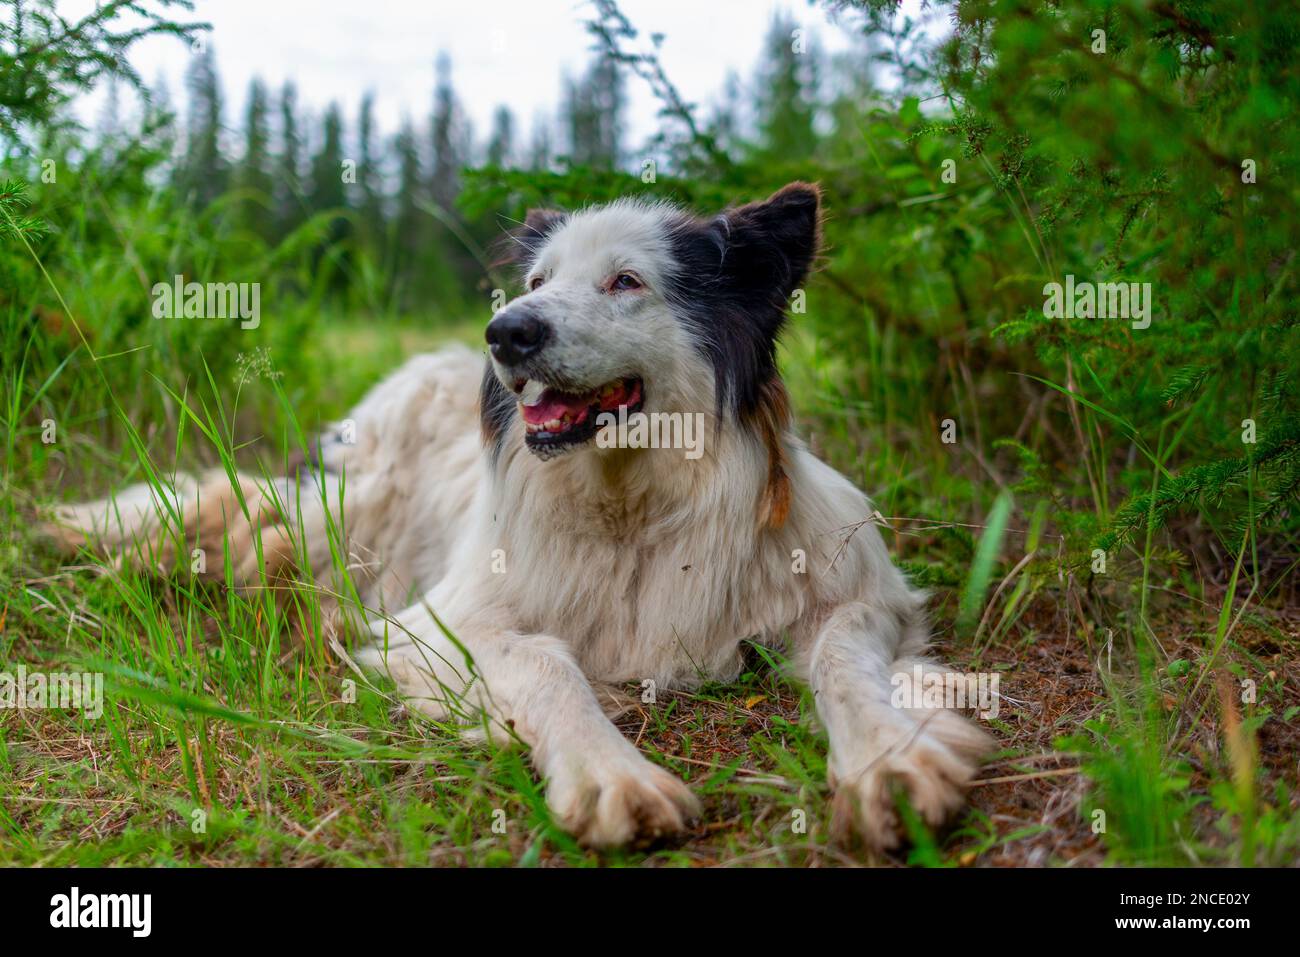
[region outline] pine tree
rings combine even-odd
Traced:
[[[593,66],[588,81],[591,92],[591,100],[596,110],[598,151],[602,167],[612,169],[620,167],[624,158],[622,143],[625,130],[626,89],[623,70],[613,58],[601,55]]]
[[[122,129],[120,121],[121,113],[121,100],[119,82],[115,77],[110,77],[107,85],[105,101],[99,115],[96,126],[96,135],[100,142],[101,147],[107,145],[121,133]]]
[[[186,80],[189,99],[185,162],[181,170],[180,183],[182,190],[198,208],[204,208],[225,192],[229,183],[229,167],[221,147],[223,101],[213,46],[208,45],[202,52],[195,54],[187,72]]]
[[[142,93],[146,88],[127,56],[135,43],[149,36],[170,35],[192,43],[198,24],[176,22],[165,14],[177,0],[135,0],[131,3],[98,3],[93,10],[81,11],[73,22],[56,10],[54,0],[7,0],[11,9],[0,24],[0,159],[24,140],[24,133],[33,128],[42,134],[54,126],[63,127],[72,124],[61,109],[75,94],[92,88],[103,77],[119,79]]]
[[[296,87],[292,81],[287,81],[281,91],[279,107],[280,119],[280,143],[275,160],[275,212],[278,237],[284,237],[302,222],[304,217],[304,200],[301,176],[301,152],[302,148],[297,117],[297,96]]]
[[[322,134],[319,148],[312,159],[308,195],[308,204],[313,213],[346,208],[347,200],[343,175],[342,118],[338,103],[331,103],[325,113],[322,125]]]
[[[324,114],[319,148],[312,158],[307,195],[308,207],[312,213],[338,213],[331,217],[325,242],[318,250],[318,255],[331,254],[342,260],[346,252],[339,246],[348,238],[350,221],[343,213],[348,206],[344,178],[343,136],[341,111],[337,103],[331,103]],[[346,277],[340,270],[331,277],[332,284],[338,286],[344,284]]]
[[[758,129],[764,150],[769,154],[785,160],[805,158],[812,155],[817,144],[814,105],[817,97],[820,50],[790,16],[777,16],[773,21],[766,38],[764,59],[759,72],[757,98]]]
[[[553,165],[551,125],[550,117],[544,113],[538,113],[534,118],[528,156],[528,168],[533,171],[546,171],[551,169]]]
[[[369,235],[378,237],[383,231],[383,210],[381,157],[376,153],[375,141],[374,92],[367,92],[362,100],[358,124],[358,152],[357,184],[359,195],[359,207]]]
[[[871,111],[880,107],[881,101],[873,76],[873,66],[878,54],[878,43],[872,35],[857,36],[848,49],[836,55],[831,62],[833,85],[837,92],[828,109],[834,131],[828,138],[826,159],[853,162],[860,131],[869,120]]]
[[[430,217],[430,237],[423,249],[418,278],[423,286],[447,293],[458,285],[458,277],[471,276],[477,269],[477,263],[460,239],[460,230],[464,227],[456,206],[461,187],[460,170],[469,163],[473,150],[472,131],[454,92],[451,75],[451,60],[445,52],[438,56],[434,111],[432,118],[432,168],[429,193],[432,209],[424,214]]]
[[[585,86],[580,81],[567,76],[563,79],[563,89],[560,109],[565,140],[566,157],[570,165],[589,165],[594,141],[594,123],[591,107],[587,99]]]
[[[417,255],[427,247],[427,214],[419,209],[424,187],[424,175],[419,153],[417,136],[410,120],[405,119],[392,144],[398,170],[396,192],[393,201],[392,249],[389,256],[390,270],[400,290],[397,300],[400,309],[415,303],[409,287]]]
[[[707,131],[714,139],[720,149],[730,151],[739,148],[741,136],[741,81],[735,71],[728,71],[720,101],[715,107],[709,122]]]
[[[492,131],[486,151],[486,162],[488,166],[502,167],[510,164],[514,147],[514,116],[507,106],[502,105],[498,107],[494,114]]]
[[[444,51],[437,59],[437,81],[432,126],[433,161],[430,188],[433,202],[445,210],[451,211],[459,189],[459,171],[466,158],[459,148],[462,144],[461,117],[452,86],[450,57]]]
[[[176,119],[171,90],[164,73],[159,71],[154,82],[147,90],[147,112],[157,120],[156,125],[165,127],[169,142],[173,140],[174,128]]]
[[[602,55],[595,59],[579,80],[566,80],[562,110],[568,138],[568,156],[574,165],[606,170],[618,168],[623,160],[622,141],[624,130],[623,114],[626,104],[623,70],[612,56]]]
[[[244,123],[244,149],[237,173],[237,184],[244,194],[240,206],[241,223],[248,229],[269,240],[273,231],[272,201],[273,177],[271,172],[269,114],[270,105],[268,92],[261,79],[255,78],[250,83]]]

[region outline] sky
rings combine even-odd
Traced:
[[[340,101],[351,126],[364,91],[374,90],[380,131],[393,134],[405,116],[423,125],[431,112],[435,56],[446,50],[453,60],[453,84],[480,141],[487,138],[496,106],[508,104],[519,122],[521,144],[538,113],[554,114],[564,73],[578,75],[587,63],[592,42],[581,22],[594,8],[585,0],[197,0],[192,19],[208,21],[226,96],[225,122],[237,126],[251,78],[261,76],[274,91],[289,77],[297,82],[300,104],[317,115],[333,100]],[[621,0],[620,7],[640,32],[639,45],[656,31],[667,36],[660,53],[668,74],[685,98],[706,107],[719,96],[730,70],[747,81],[759,59],[764,37],[776,12],[786,12],[832,53],[849,45],[845,30],[829,22],[825,8],[799,0]],[[177,38],[159,37],[140,42],[130,60],[148,84],[165,77],[175,107],[184,104],[184,74],[192,52]],[[656,104],[644,81],[629,81],[628,142],[637,144],[656,131]],[[59,9],[67,15],[90,5],[92,0],[60,0]],[[82,104],[82,115],[92,120],[103,97]]]

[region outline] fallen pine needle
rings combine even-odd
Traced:
[[[1052,769],[1036,772],[983,779],[972,782],[969,787],[975,787],[995,784],[1010,783],[1054,776],[1080,773],[1082,768],[1076,767],[1070,768]]]

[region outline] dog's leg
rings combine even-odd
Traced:
[[[903,707],[895,693],[901,680],[914,685],[916,665],[925,673],[945,673],[949,669],[911,652],[922,644],[918,625],[901,621],[897,613],[855,602],[836,607],[822,626],[802,663],[815,694],[818,714],[826,728],[830,742],[829,781],[835,792],[832,826],[840,837],[853,828],[877,849],[898,846],[899,830],[892,791],[895,785],[903,787],[913,807],[930,826],[938,825],[962,804],[964,791],[990,739],[956,710],[924,707],[921,687],[912,687]]]
[[[450,640],[422,605],[403,612],[397,619],[409,633],[406,643],[367,649],[357,656],[360,662],[390,675],[414,706],[438,719],[460,710],[462,703],[487,716],[491,735],[509,729],[531,747],[533,763],[548,783],[547,801],[561,825],[589,846],[604,847],[625,844],[636,839],[680,831],[699,808],[696,799],[683,782],[645,758],[606,717],[599,699],[564,642],[549,636],[512,633],[483,624],[457,627],[455,641]],[[383,622],[371,628],[382,637]],[[472,664],[466,662],[464,647],[472,656]]]
[[[296,480],[283,479],[270,482],[239,472],[233,481],[225,471],[218,468],[198,477],[182,474],[161,485],[137,484],[99,501],[54,507],[41,528],[66,555],[91,546],[118,562],[166,575],[188,565],[202,578],[221,581],[225,575],[225,555],[229,553],[235,585],[258,586],[291,572],[299,563],[321,575],[330,569],[330,542],[326,509],[316,488],[299,489]],[[298,562],[300,552],[306,556],[306,563]]]
[[[230,547],[237,572],[243,567],[258,526],[275,520],[275,512],[267,495],[254,478],[239,473],[234,482],[222,469],[214,469],[198,477],[182,474],[160,485],[137,484],[99,501],[56,507],[41,528],[60,549],[69,554],[86,545],[95,545],[122,561],[165,573],[196,559],[199,552],[203,552],[202,576],[220,577],[224,547]]]

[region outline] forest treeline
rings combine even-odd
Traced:
[[[553,111],[522,119],[505,103],[494,108],[490,129],[478,135],[455,85],[453,60],[445,51],[431,58],[432,97],[423,123],[407,118],[392,133],[379,129],[374,92],[364,92],[355,104],[330,103],[322,110],[307,109],[292,78],[276,90],[254,77],[237,112],[222,80],[216,46],[202,40],[194,43],[179,103],[163,81],[132,87],[112,77],[99,121],[84,131],[69,121],[45,127],[34,146],[39,155],[69,155],[75,147],[100,165],[132,161],[148,168],[148,182],[167,185],[181,202],[198,211],[222,207],[221,227],[271,249],[309,224],[323,232],[317,263],[326,272],[328,289],[350,307],[390,314],[435,311],[443,315],[467,308],[467,300],[485,280],[482,251],[506,223],[499,217],[466,217],[458,205],[465,169],[604,175],[622,172],[641,174],[647,163],[672,176],[673,162],[655,137],[635,143],[627,129],[629,67],[607,49],[596,48],[581,76],[556,76],[560,97]],[[866,51],[829,60],[814,40],[796,42],[803,30],[788,16],[774,17],[761,59],[748,82],[733,74],[708,111],[707,132],[727,150],[747,149],[788,158],[811,156],[820,137],[838,134],[822,91],[836,78],[859,78],[870,72]],[[353,284],[382,273],[382,288],[367,287],[365,302],[350,296]],[[746,86],[756,93],[741,102]]]
[[[186,0],[107,0],[66,21],[54,0],[0,0],[0,647],[15,660],[119,665],[118,701],[96,738],[50,711],[0,761],[15,768],[16,825],[0,809],[0,849],[34,862],[367,862],[373,847],[399,863],[462,861],[500,863],[512,857],[481,829],[501,805],[538,812],[526,766],[455,749],[437,755],[472,790],[418,794],[389,759],[413,742],[411,717],[375,695],[336,711],[334,677],[346,674],[314,590],[208,588],[182,572],[165,582],[94,554],[62,566],[37,532],[39,509],[206,467],[281,470],[397,363],[452,337],[481,342],[496,292],[519,291],[490,246],[531,207],[572,208],[634,195],[709,212],[762,198],[794,179],[822,184],[825,248],[792,303],[778,358],[803,440],[871,496],[892,557],[933,596],[935,635],[966,668],[1005,674],[1006,710],[995,726],[1009,751],[979,792],[984,808],[943,839],[910,822],[912,864],[1013,861],[1077,864],[1101,846],[1106,864],[1289,864],[1297,860],[1295,655],[1300,586],[1300,4],[1234,0],[812,0],[817,32],[777,17],[758,63],[697,104],[684,97],[659,56],[681,38],[648,34],[612,0],[574,5],[592,40],[588,68],[564,83],[548,121],[500,110],[487,130],[471,130],[454,62],[430,45],[428,101],[399,105],[414,121],[381,131],[373,95],[312,111],[301,85],[231,91],[221,80],[219,47]],[[768,714],[748,753],[700,749],[699,757],[788,776],[797,789],[695,766],[700,787],[734,824],[707,837],[736,861],[799,861],[769,854],[793,807],[819,788],[821,754],[776,668],[755,667],[736,686],[673,699],[667,764],[726,708]],[[150,290],[176,278],[258,285],[257,322],[154,309]],[[166,95],[131,68],[132,45],[155,34],[191,47],[187,89]],[[519,861],[544,864],[558,840],[543,816],[517,829]],[[208,781],[217,800],[207,838],[176,827],[178,799],[206,803]],[[654,96],[654,134],[641,142],[631,112],[637,88]],[[108,89],[102,120],[77,124],[77,97]],[[257,808],[235,795],[237,766],[254,770]],[[68,740],[94,744],[95,766],[68,764]],[[301,769],[342,763],[361,774],[304,779]],[[91,783],[113,807],[118,829],[85,801]],[[795,854],[813,850],[826,833],[812,816]],[[359,727],[385,760],[356,762]],[[834,57],[817,45],[834,30],[848,41]],[[721,45],[729,25],[696,3]],[[693,843],[663,861],[708,861]],[[349,808],[326,827],[322,807]]]
[[[1173,582],[1204,558],[1223,581],[1232,558],[1293,588],[1300,487],[1300,356],[1295,290],[1300,156],[1300,9],[1247,2],[1132,4],[1112,1],[938,0],[924,29],[891,0],[823,0],[814,7],[850,42],[833,57],[792,21],[776,17],[752,75],[734,78],[707,103],[686,102],[658,56],[671,37],[645,36],[611,0],[581,7],[593,45],[589,68],[567,81],[549,123],[499,109],[490,130],[471,130],[451,60],[431,50],[431,102],[403,106],[427,120],[380,132],[372,94],[313,114],[294,87],[251,84],[241,116],[232,116],[212,43],[193,54],[183,107],[135,76],[126,53],[140,34],[168,32],[193,45],[207,33],[178,19],[184,0],[132,4],[151,13],[147,28],[118,28],[112,4],[70,28],[45,0],[0,0],[0,124],[7,181],[0,185],[0,314],[8,313],[5,367],[29,363],[28,382],[86,362],[78,347],[137,357],[96,367],[141,415],[172,421],[153,379],[179,394],[209,376],[223,384],[252,345],[267,348],[301,402],[323,395],[321,366],[301,354],[332,319],[480,320],[509,278],[492,265],[491,243],[531,206],[574,207],[635,194],[709,211],[764,196],[794,178],[821,182],[826,197],[825,248],[787,342],[787,372],[828,456],[869,488],[912,468],[917,455],[948,462],[943,487],[903,482],[899,509],[984,512],[999,491],[1013,493],[1026,515],[1049,516],[1078,574],[1089,575],[1099,548],[1113,563],[1140,546],[1144,568],[1158,551],[1154,531],[1168,525],[1167,572]],[[179,274],[220,281],[259,281],[266,321],[246,338],[214,323],[150,322],[148,288]],[[1044,289],[1075,284],[1128,283],[1150,290],[1148,323],[1045,309]],[[127,123],[113,107],[96,130],[74,124],[70,100],[94,84],[116,84],[120,98],[150,92],[148,108]],[[657,103],[656,133],[643,143],[628,136],[628,88],[644,83]],[[972,544],[953,531],[941,564],[916,571],[926,581],[952,580]],[[60,379],[16,407],[71,403]],[[50,352],[37,362],[26,332],[36,320],[50,336]],[[99,406],[87,396],[78,416],[112,438]]]

